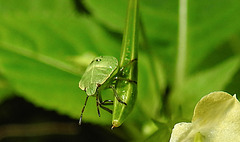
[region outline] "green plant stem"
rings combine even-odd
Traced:
[[[137,21],[135,20],[137,15],[135,14],[139,11],[138,10],[135,6],[135,2],[137,6],[137,0],[129,0],[129,8],[127,9],[134,9],[134,11],[128,11],[126,22],[127,23],[125,29],[122,44],[121,52],[120,67],[124,66],[129,63],[129,62],[135,58],[137,58],[138,54],[138,47],[137,43],[138,43],[136,36],[137,36]]]
[[[179,25],[178,42],[178,48],[177,59],[176,68],[175,83],[175,87],[177,87],[181,85],[184,81],[185,80],[186,66],[187,47],[187,0],[179,0]]]

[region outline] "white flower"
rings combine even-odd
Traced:
[[[240,142],[240,104],[235,95],[233,96],[227,93],[223,92],[213,92],[206,96],[201,99],[195,107],[194,114],[192,119],[192,123],[186,123],[184,122],[176,124],[172,132],[170,142]]]

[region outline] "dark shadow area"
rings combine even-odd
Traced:
[[[89,141],[122,142],[124,140],[115,135],[109,130],[103,128],[99,126],[85,123],[80,126],[78,124],[78,120],[72,119],[64,115],[60,115],[54,111],[48,111],[41,108],[37,107],[23,99],[19,97],[14,97],[14,98],[7,100],[0,105],[0,141],[3,142],[55,142],[53,141],[62,142]],[[7,133],[10,136],[3,136]]]

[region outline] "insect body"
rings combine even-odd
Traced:
[[[94,59],[87,68],[81,79],[79,83],[79,87],[83,90],[87,92],[85,93],[89,96],[93,96],[96,95],[97,89],[99,87],[107,81],[116,70],[118,66],[118,61],[115,57],[107,56],[102,56]]]
[[[127,104],[122,101],[118,96],[114,85],[113,82],[119,78],[116,76],[119,71],[118,61],[115,57],[109,56],[99,56],[101,57],[97,57],[90,63],[82,77],[82,78],[79,83],[79,88],[85,91],[87,95],[84,106],[82,110],[79,122],[79,126],[81,123],[81,121],[84,110],[89,96],[96,96],[96,100],[98,115],[100,116],[99,106],[112,114],[112,110],[109,109],[103,106],[105,104],[111,104],[114,102],[110,100],[108,100],[102,101],[100,91],[104,89],[111,88],[112,88],[115,96],[120,103],[127,105]],[[131,80],[125,79],[123,79],[129,81]]]

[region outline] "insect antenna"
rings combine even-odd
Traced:
[[[89,96],[87,96],[83,107],[81,113],[79,121],[79,125],[81,125],[81,124],[83,113],[85,109],[86,104]]]

